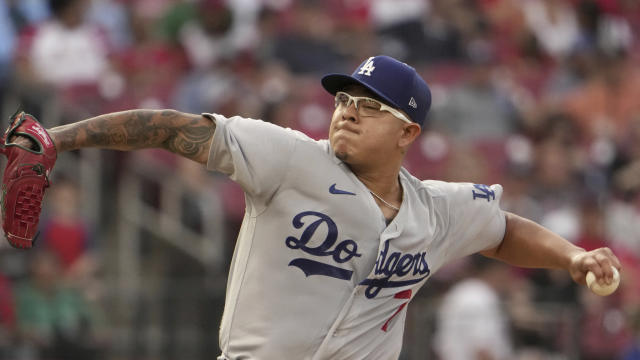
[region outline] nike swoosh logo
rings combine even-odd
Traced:
[[[337,189],[336,186],[336,182],[329,187],[329,192],[332,194],[352,195],[356,195],[355,193],[343,190]]]

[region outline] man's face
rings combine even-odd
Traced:
[[[334,111],[329,133],[329,139],[333,150],[338,158],[349,165],[362,166],[370,166],[386,160],[385,154],[396,151],[399,145],[399,141],[407,124],[387,111],[382,111],[372,114],[366,111],[357,110],[353,102],[347,106],[339,104]],[[360,85],[352,85],[342,91],[352,96],[377,98],[369,91]],[[362,108],[362,101],[358,108]]]

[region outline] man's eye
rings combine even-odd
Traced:
[[[381,105],[374,101],[365,101],[361,103],[363,107],[369,110],[379,110]]]

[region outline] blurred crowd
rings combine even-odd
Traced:
[[[319,86],[322,73],[349,72],[370,55],[383,54],[394,56],[417,68],[432,89],[433,103],[426,128],[407,156],[405,167],[419,178],[504,184],[503,208],[534,220],[588,250],[608,245],[624,263],[621,287],[612,297],[600,298],[574,284],[564,272],[515,269],[471,257],[437,273],[417,297],[430,297],[438,310],[422,308],[418,299],[410,312],[434,311],[433,332],[426,334],[406,329],[411,348],[430,344],[422,350],[427,358],[456,359],[640,359],[640,65],[640,0],[50,0],[4,0],[0,2],[0,113],[7,118],[19,104],[50,127],[104,113],[135,108],[172,108],[191,113],[212,112],[256,118],[299,130],[315,138],[326,137],[334,100]],[[29,265],[20,270],[0,273],[0,358],[89,359],[108,356],[104,309],[93,301],[100,290],[87,277],[99,272],[92,257],[92,231],[77,210],[79,184],[60,178],[47,201],[49,208],[42,223],[37,253],[19,258]],[[225,210],[230,245],[242,219],[244,204],[240,189],[222,180],[215,183]]]

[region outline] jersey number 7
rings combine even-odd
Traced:
[[[394,313],[389,318],[383,325],[380,329],[386,332],[388,331],[388,326],[391,321],[396,315],[402,311],[404,307],[408,304],[409,301],[407,301],[402,303]],[[399,299],[410,299],[412,294],[412,290],[408,289],[397,293],[395,294],[394,298]]]

